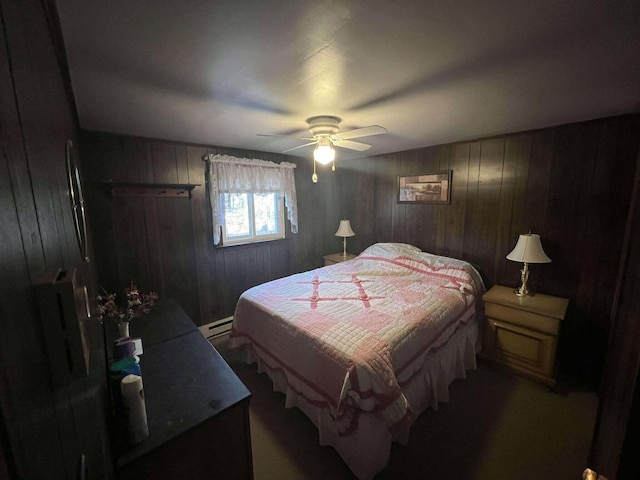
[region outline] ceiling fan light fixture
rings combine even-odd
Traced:
[[[314,151],[314,160],[321,164],[326,165],[334,161],[335,157],[335,151],[333,147],[329,138],[320,138],[316,147]]]

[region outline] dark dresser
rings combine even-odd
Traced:
[[[205,339],[196,326],[174,301],[168,299],[160,302],[149,315],[134,320],[131,325],[131,337],[142,337],[144,352],[140,360],[149,431],[149,436],[136,446],[127,444],[121,427],[115,429],[113,442],[118,476],[122,480],[163,479],[249,479],[253,478],[249,417],[250,393],[213,346]]]

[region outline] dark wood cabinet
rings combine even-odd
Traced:
[[[119,479],[202,479],[206,478],[249,479],[253,477],[249,419],[250,393],[221,356],[197,329],[193,330],[184,320],[189,318],[174,302],[159,305],[157,314],[141,318],[132,325],[132,336],[141,336],[145,352],[140,359],[149,431],[149,436],[138,445],[127,445],[124,433],[114,434],[121,438],[114,438]],[[163,327],[175,336],[162,336]],[[150,345],[145,344],[145,331],[150,339]]]

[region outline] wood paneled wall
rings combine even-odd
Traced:
[[[608,345],[607,366],[603,376],[598,415],[594,437],[590,454],[590,467],[607,478],[623,480],[640,478],[640,459],[637,454],[640,435],[639,413],[640,403],[640,323],[638,319],[640,307],[640,224],[640,152],[638,152],[637,165],[631,202],[625,234],[622,259],[620,263],[617,289],[612,318],[613,323]]]
[[[531,265],[530,285],[540,292],[569,298],[578,310],[607,330],[609,325],[637,154],[640,143],[640,116],[624,116],[434,147],[347,162],[342,168],[342,203],[348,205],[347,214],[357,235],[349,241],[356,252],[377,241],[394,241],[414,244],[426,251],[465,259],[477,265],[489,287],[494,284],[519,285],[521,264],[508,261],[505,257],[515,245],[519,234],[530,231],[540,234],[544,249],[552,260],[551,264]],[[397,204],[397,176],[449,169],[453,171],[451,205]]]
[[[79,283],[87,285],[90,295],[95,297],[96,283],[92,264],[82,261],[73,226],[65,165],[66,140],[75,139],[76,129],[74,108],[60,66],[66,63],[56,55],[61,37],[55,15],[55,3],[50,1],[27,0],[19,2],[0,0],[0,190],[0,428],[0,478],[3,471],[15,478],[34,479],[76,479],[79,457],[85,455],[91,478],[107,478],[111,469],[105,417],[105,365],[101,326],[95,318],[87,324],[91,355],[91,372],[88,377],[57,388],[52,385],[41,322],[31,284],[44,272],[53,269],[77,269]],[[44,321],[57,319],[45,316]]]
[[[335,232],[339,216],[327,227],[326,212],[332,209],[338,195],[334,177],[329,176],[319,187],[311,184],[311,166],[288,156],[225,148],[206,147],[93,132],[82,132],[83,157],[88,161],[87,173],[89,181],[87,200],[93,227],[97,255],[96,262],[100,283],[107,290],[120,292],[132,279],[143,291],[154,290],[161,296],[170,296],[176,299],[196,323],[204,324],[233,314],[236,302],[241,293],[252,286],[299,271],[321,266],[325,250],[322,231],[326,228]],[[221,153],[247,158],[259,158],[276,162],[297,161],[296,178],[300,214],[299,224],[300,234],[287,233],[287,239],[259,244],[217,248],[213,244],[211,210],[208,203],[205,182],[205,163],[201,158],[210,153]],[[187,183],[200,185],[192,191],[192,198],[112,197],[102,187],[104,182]],[[331,249],[338,249],[338,239],[333,236]]]
[[[623,116],[337,163],[337,171],[320,170],[318,184],[311,183],[311,161],[282,155],[130,137],[94,132],[83,132],[83,155],[88,163],[91,186],[90,210],[96,241],[98,273],[103,286],[119,290],[132,279],[145,287],[176,297],[193,319],[202,324],[232,314],[238,295],[246,288],[277,277],[322,265],[322,255],[341,250],[341,240],[333,235],[341,218],[349,218],[357,236],[348,239],[348,249],[355,254],[377,241],[411,242],[426,251],[466,259],[477,265],[489,286],[495,283],[517,286],[521,265],[504,259],[521,233],[538,232],[552,264],[531,265],[531,286],[541,292],[570,298],[580,313],[608,330],[636,155],[640,141],[640,117]],[[279,242],[215,249],[212,244],[210,211],[206,198],[203,156],[208,153],[223,153],[243,157],[295,162],[301,232]],[[452,200],[450,205],[410,205],[397,203],[397,175],[453,170]],[[98,183],[109,180],[114,182],[197,183],[192,199],[139,199],[127,197],[109,198]]]
[[[358,253],[374,242],[390,241],[412,243],[426,251],[466,259],[477,265],[489,287],[496,283],[518,286],[520,265],[505,259],[521,233],[538,232],[552,264],[532,265],[531,286],[538,291],[571,299],[571,320],[563,321],[563,336],[574,343],[565,356],[578,358],[596,378],[602,365],[589,358],[604,357],[614,304],[640,139],[640,115],[609,118],[338,163],[336,173],[321,169],[318,184],[311,183],[311,161],[279,155],[225,148],[197,146],[94,132],[82,133],[83,155],[91,181],[89,209],[95,240],[96,264],[101,284],[111,289],[121,288],[132,278],[145,287],[176,298],[196,321],[203,324],[232,314],[238,296],[246,288],[273,278],[320,266],[323,254],[341,251],[341,239],[334,236],[340,218],[349,218],[356,235],[348,240],[349,252]],[[299,234],[282,241],[215,249],[212,245],[210,211],[207,205],[202,157],[209,152],[276,161],[295,161],[300,226]],[[449,169],[454,172],[451,205],[410,205],[397,203],[397,176]],[[104,180],[119,182],[180,182],[201,184],[190,199],[156,199],[110,198],[99,185]],[[624,432],[625,415],[616,418],[617,433]],[[583,332],[591,328],[599,343]],[[607,372],[610,382],[616,372]]]

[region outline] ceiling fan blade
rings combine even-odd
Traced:
[[[314,140],[313,138],[309,137],[303,137],[291,135],[282,135],[262,134],[256,134],[257,136],[270,137],[285,138],[289,138],[307,140]]]
[[[387,130],[383,127],[378,125],[372,125],[370,126],[338,133],[336,136],[341,139],[347,140],[348,139],[360,137],[370,136],[382,134],[386,134]]]
[[[336,146],[349,149],[360,151],[365,151],[371,148],[371,145],[365,144],[364,143],[347,140],[337,140],[332,143]]]
[[[318,142],[314,141],[303,145],[301,145],[282,151],[281,153],[287,153],[300,148],[306,147],[312,145],[314,145]]]

